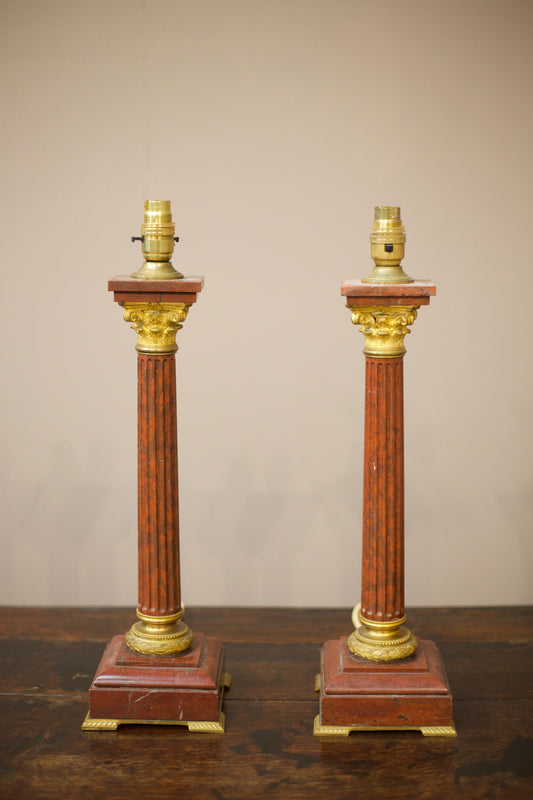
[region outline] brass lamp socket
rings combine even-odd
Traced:
[[[375,217],[370,236],[371,250],[371,257],[376,265],[370,275],[361,280],[365,283],[392,284],[413,282],[414,280],[406,274],[401,266],[401,262],[405,254],[405,244],[406,238],[405,229],[402,223],[399,207],[387,206],[380,206],[375,208]]]
[[[172,220],[171,203],[167,200],[147,200],[145,203],[144,222],[141,226],[141,232],[142,250],[145,260],[144,264],[131,277],[138,279],[159,280],[170,280],[183,278],[182,274],[175,269],[170,261],[174,250],[175,232],[175,226]]]

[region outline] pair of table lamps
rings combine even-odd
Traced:
[[[424,735],[453,736],[452,699],[440,654],[434,642],[419,640],[405,627],[404,582],[403,360],[405,339],[421,305],[428,305],[436,287],[430,282],[413,280],[402,269],[406,238],[398,207],[377,207],[370,239],[374,270],[360,281],[344,281],[340,287],[353,321],[364,332],[366,364],[361,604],[354,609],[352,635],[324,643],[316,686],[321,705],[313,727],[316,736],[345,736],[356,730],[420,730]],[[132,276],[120,275],[109,280],[109,289],[138,335],[138,619],[125,635],[115,636],[106,648],[89,691],[89,711],[82,728],[87,731],[114,730],[123,723],[179,724],[200,732],[224,732],[223,695],[231,680],[224,668],[224,650],[220,640],[190,630],[184,619],[180,592],[176,383],[175,368],[176,336],[203,286],[203,278],[186,278],[174,269],[171,259],[176,239],[169,201],[147,201],[140,238],[145,262]]]

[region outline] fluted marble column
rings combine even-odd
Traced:
[[[404,616],[404,470],[403,447],[403,358],[388,359],[367,357],[366,362],[363,524],[361,617],[370,622],[399,622]]]
[[[179,524],[175,361],[174,355],[156,356],[139,354],[138,359],[138,482],[139,612],[145,615],[172,616],[181,610],[179,558]]]
[[[175,363],[176,335],[188,313],[189,303],[163,303],[124,302],[124,317],[138,333],[138,494],[139,602],[137,612],[138,619],[126,636],[126,644],[137,652],[153,655],[167,655],[187,649],[193,641],[193,634],[183,620],[180,591],[176,384]]]
[[[362,588],[356,628],[348,640],[348,646],[354,654],[373,660],[394,660],[407,657],[417,649],[417,639],[405,628],[404,589],[404,457],[403,424],[403,373],[404,339],[416,318],[418,306],[428,299],[431,289],[420,282],[399,286],[382,285],[378,287],[356,282],[347,285],[354,294],[347,296],[353,323],[360,325],[365,337],[366,374],[363,515]],[[360,305],[361,298],[371,305]],[[408,296],[410,305],[404,305]]]

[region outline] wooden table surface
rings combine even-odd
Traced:
[[[257,798],[326,798],[332,800],[415,798],[497,798],[526,800],[533,797],[532,607],[408,609],[409,628],[420,637],[434,640],[441,650],[455,702],[456,739],[425,738],[418,732],[352,733],[347,739],[321,740],[312,735],[313,718],[319,711],[313,680],[319,669],[319,646],[326,640],[350,632],[350,609],[227,608],[187,608],[186,618],[192,629],[221,638],[226,644],[226,667],[234,679],[225,700],[226,734],[190,733],[182,727],[122,726],[117,732],[82,733],[81,725],[87,710],[87,691],[108,639],[127,630],[134,618],[133,609],[53,608],[3,608],[0,615],[0,798],[112,800],[116,798],[208,798],[214,800]]]

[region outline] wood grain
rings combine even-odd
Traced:
[[[105,642],[94,640],[82,641],[75,639],[26,639],[17,637],[0,642],[0,693],[28,694],[33,696],[48,695],[82,694],[87,692],[105,648]],[[276,643],[266,642],[225,642],[226,667],[233,676],[230,698],[251,701],[269,699],[314,700],[314,678],[319,670],[319,644],[311,642]],[[439,642],[451,688],[457,700],[474,699],[487,700],[527,698],[533,700],[533,683],[529,679],[533,671],[533,644],[532,640],[523,643],[499,642]]]
[[[187,613],[196,626],[219,635],[225,630],[235,639],[226,645],[228,668],[234,680],[225,700],[226,734],[192,734],[180,727],[124,726],[115,733],[82,734],[81,724],[87,709],[87,690],[107,639],[129,625],[132,609],[17,609],[2,609],[0,616],[0,795],[3,800],[110,800],[181,797],[225,800],[267,797],[276,800],[379,798],[428,800],[473,799],[526,800],[531,796],[533,753],[533,697],[530,677],[533,666],[533,612],[531,608],[473,609],[411,609],[409,618],[439,643],[455,698],[454,713],[458,739],[429,739],[415,732],[362,733],[326,742],[312,736],[313,719],[319,707],[312,683],[318,670],[319,642],[348,630],[349,610],[190,608]]]
[[[226,642],[274,642],[281,643],[312,642],[321,644],[327,639],[349,634],[352,629],[350,608],[212,607],[197,607],[187,607],[187,620],[193,630],[203,630],[207,635],[218,636]],[[511,641],[517,644],[532,641],[533,615],[531,606],[484,607],[407,607],[410,628],[416,635],[441,642],[494,642]],[[134,607],[52,607],[3,607],[0,617],[0,638],[16,636],[28,639],[92,640],[106,643],[113,635],[129,628],[135,619]]]

